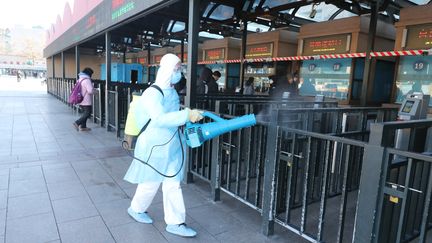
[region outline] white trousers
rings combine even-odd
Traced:
[[[180,224],[185,222],[185,209],[182,191],[180,186],[180,182],[167,180],[162,183],[163,201],[164,213],[164,217],[166,224]],[[139,213],[146,212],[158,190],[161,182],[150,182],[146,183],[138,184],[136,192],[131,202],[131,207],[134,211]]]

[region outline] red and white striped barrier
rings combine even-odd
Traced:
[[[424,50],[406,50],[404,51],[389,51],[375,52],[371,52],[371,57],[384,57],[399,56],[416,55],[422,55],[424,52]]]
[[[233,60],[224,60],[221,62],[226,63],[239,63],[242,61],[239,59],[235,59]]]
[[[215,61],[201,61],[196,64],[214,64],[217,62]]]
[[[344,54],[328,54],[320,55],[320,58],[323,59],[341,58],[348,58],[365,57],[366,55],[366,53],[348,53]]]
[[[325,59],[348,58],[359,58],[366,57],[366,53],[357,53],[335,54],[327,54],[312,56],[297,56],[266,58],[260,58],[244,59],[243,61],[247,63],[260,62],[285,61],[297,61],[302,60],[321,59]],[[370,55],[372,57],[384,57],[399,56],[418,55],[422,55],[432,53],[432,50],[406,50],[404,51],[393,51],[371,52]],[[197,62],[201,65],[223,63],[241,63],[241,59],[233,59],[231,60],[204,61]],[[147,66],[157,66],[160,64],[151,64]]]
[[[292,56],[290,57],[276,57],[271,59],[274,61],[290,61],[303,60],[307,60],[311,59],[311,56]]]

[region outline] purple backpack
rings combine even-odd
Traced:
[[[84,97],[82,96],[81,91],[81,84],[84,79],[80,80],[82,81],[76,82],[76,83],[72,90],[72,91],[69,97],[69,103],[72,104],[78,104],[82,102]]]

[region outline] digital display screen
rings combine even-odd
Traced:
[[[432,48],[432,24],[429,24],[425,25],[407,26],[407,38],[406,49],[427,49]]]
[[[217,48],[219,49],[215,49],[205,50],[204,53],[204,60],[207,61],[223,60],[225,58],[224,53],[224,48]]]
[[[273,57],[273,43],[266,43],[264,44],[260,44],[248,45],[246,48],[246,55],[245,53],[246,58],[258,58],[269,57]]]
[[[406,113],[410,113],[412,109],[412,108],[414,105],[414,101],[406,101],[404,107],[402,108],[402,112]]]
[[[348,53],[350,48],[349,49],[350,42],[348,44],[349,34],[343,34],[339,35],[335,35],[319,37],[309,38],[304,38],[303,51],[302,55],[310,55],[331,54],[337,54]]]

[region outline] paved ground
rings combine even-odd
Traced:
[[[95,124],[90,124],[92,131],[88,133],[74,131],[71,122],[77,118],[66,105],[46,93],[46,87],[37,80],[28,79],[17,83],[15,79],[0,77],[0,166],[0,241],[9,243],[38,242],[89,242],[93,243],[100,242],[273,242],[305,242],[303,239],[276,225],[276,234],[268,238],[260,234],[260,214],[223,194],[221,202],[214,203],[210,199],[209,187],[206,183],[198,181],[194,184],[182,185],[187,209],[187,224],[197,230],[198,236],[193,239],[183,239],[166,233],[163,220],[162,199],[160,191],[148,212],[156,222],[151,225],[145,225],[134,222],[125,212],[136,187],[124,181],[122,178],[131,160],[121,149],[120,143],[113,133],[109,133]]]

